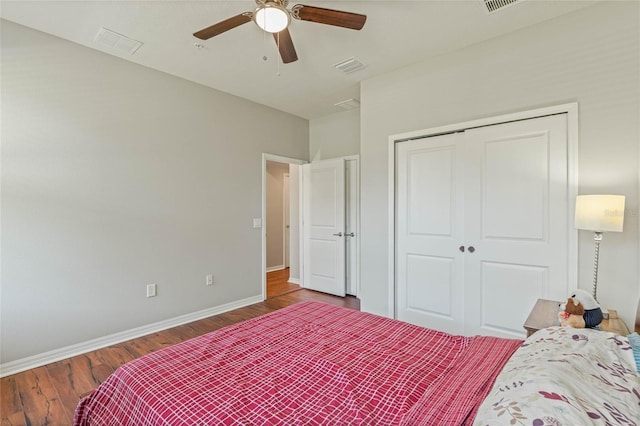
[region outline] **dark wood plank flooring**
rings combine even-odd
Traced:
[[[267,299],[284,294],[289,292],[298,290],[301,288],[300,285],[288,282],[290,271],[289,267],[284,269],[270,272],[266,273],[267,289]]]
[[[221,314],[135,339],[0,379],[0,410],[0,426],[25,425],[43,425],[60,426],[72,424],[74,411],[79,399],[89,393],[122,364],[156,350],[223,327],[283,308],[298,302],[309,300],[316,300],[352,309],[359,310],[360,304],[357,298],[350,296],[342,298],[303,289],[290,289],[281,295],[271,297],[262,302]]]

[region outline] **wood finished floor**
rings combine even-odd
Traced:
[[[287,293],[301,289],[300,285],[288,282],[288,280],[290,273],[290,269],[286,268],[281,270],[273,271],[266,274],[267,284],[267,299]]]
[[[299,288],[296,284],[287,284],[288,270],[272,272],[267,275],[267,300],[245,307],[101,349],[0,379],[0,406],[1,426],[26,425],[58,426],[71,425],[75,408],[81,398],[88,394],[121,365],[129,361],[151,352],[244,320],[274,311],[301,301],[314,300],[358,310],[360,306],[359,300],[351,296],[342,298]],[[269,292],[269,280],[272,287]]]

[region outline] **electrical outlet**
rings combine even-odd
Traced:
[[[213,285],[214,281],[214,278],[212,274],[208,274],[210,275],[206,275],[206,285],[209,286]]]
[[[157,293],[157,287],[155,283],[151,283],[153,284],[148,284],[146,288],[146,298],[155,297]]]

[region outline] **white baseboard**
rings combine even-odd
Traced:
[[[65,359],[133,339],[146,335],[195,321],[215,315],[263,301],[260,295],[244,299],[169,319],[91,340],[9,362],[0,364],[0,377],[4,377]]]
[[[290,276],[288,280],[288,282],[295,284],[301,285],[302,287],[302,282],[300,278],[292,277]]]
[[[285,269],[285,266],[283,265],[277,265],[279,266],[268,267],[266,268],[266,272],[271,272]]]

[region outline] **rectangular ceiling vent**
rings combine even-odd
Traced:
[[[105,28],[101,28],[95,38],[95,42],[101,45],[120,52],[133,55],[143,44],[142,42],[132,39]]]
[[[334,106],[341,108],[345,110],[351,110],[359,108],[360,104],[359,100],[355,99],[351,98],[353,99],[348,99],[334,104]]]
[[[514,4],[522,0],[481,0],[485,7],[488,12],[491,13],[498,11],[498,10]]]
[[[364,69],[367,65],[353,57],[352,57],[333,65],[335,68],[340,71],[347,74],[355,72]]]

